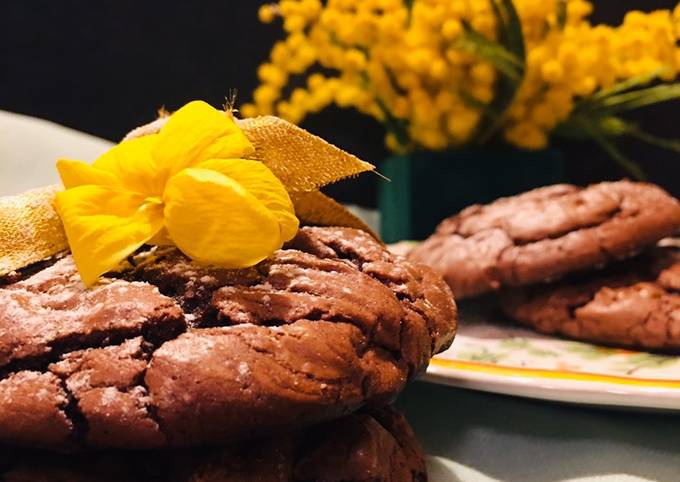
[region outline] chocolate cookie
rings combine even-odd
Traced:
[[[658,247],[636,258],[618,263],[600,271],[570,276],[557,283],[537,285],[505,292],[501,297],[501,303],[504,310],[511,318],[528,325],[543,333],[558,334],[581,340],[625,347],[680,352],[680,249],[671,247]]]
[[[32,450],[2,449],[0,456],[0,479],[9,482],[215,482],[243,482],[247,481],[288,482],[324,481],[331,482],[425,482],[427,478],[423,452],[406,420],[391,408],[364,411],[285,435],[279,435],[226,447],[163,451],[111,452],[63,455]]]
[[[296,427],[342,416],[366,404],[392,401],[408,380],[424,370],[431,356],[449,346],[455,333],[456,309],[450,290],[438,275],[392,254],[365,232],[346,228],[303,228],[287,246],[253,269],[233,271],[195,266],[175,249],[155,250],[135,256],[127,270],[112,274],[93,289],[84,288],[68,256],[28,277],[14,273],[15,282],[0,288],[0,442],[66,448],[85,446],[137,448],[196,445],[258,435],[274,429]]]
[[[514,197],[500,199],[488,205],[475,205],[442,222],[435,233],[409,254],[409,259],[430,265],[442,274],[451,287],[456,297],[462,298],[495,290],[503,286],[518,286],[557,278],[570,272],[604,265],[612,261],[630,256],[662,238],[673,234],[680,226],[680,203],[660,188],[651,184],[620,181],[592,185],[584,189],[570,185],[555,185],[537,189]]]

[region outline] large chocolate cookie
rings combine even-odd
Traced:
[[[557,283],[537,285],[504,292],[500,300],[505,312],[514,319],[544,333],[559,334],[576,339],[618,346],[666,351],[680,351],[680,249],[669,247],[658,247],[650,252],[599,271],[571,276]]]
[[[503,286],[518,286],[556,278],[570,272],[606,264],[613,260],[627,257],[671,234],[680,227],[680,203],[655,185],[625,181],[595,184],[584,189],[569,185],[557,185],[541,188],[513,197],[500,199],[488,205],[475,205],[442,222],[434,234],[410,253],[409,259],[430,265],[443,275],[458,299],[498,289]]]
[[[410,378],[423,371],[432,355],[450,345],[456,327],[456,308],[448,286],[428,268],[417,266],[393,255],[367,233],[347,228],[303,228],[287,247],[253,269],[234,271],[196,267],[173,248],[137,255],[128,270],[113,275],[89,291],[82,285],[69,256],[30,276],[0,288],[0,442],[63,448],[86,446],[142,448],[191,445],[228,440],[339,417],[367,404],[391,401]]]
[[[4,449],[0,451],[0,479],[9,482],[278,482],[425,482],[427,478],[423,452],[406,420],[392,409],[372,409],[287,434],[256,440],[227,447],[158,451],[108,452],[93,454],[62,455],[31,450]]]

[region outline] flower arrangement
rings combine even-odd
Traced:
[[[159,246],[173,245],[198,264],[218,266],[231,269],[249,267],[260,262],[295,236],[300,222],[318,225],[335,225],[366,228],[363,223],[337,203],[318,190],[325,185],[372,170],[372,166],[283,120],[270,116],[241,121],[235,119],[231,109],[220,111],[201,101],[192,101],[171,115],[166,113],[154,122],[136,129],[91,164],[77,160],[59,159],[56,164],[65,190],[52,187],[31,191],[0,209],[0,223],[4,228],[0,250],[0,275],[69,248],[84,284],[94,285],[101,275],[114,269],[144,244]],[[34,222],[40,228],[25,230],[26,222]]]
[[[79,161],[60,159],[57,165],[65,190],[57,193],[54,206],[62,221],[78,269],[85,283],[91,286],[101,274],[114,268],[143,244],[165,245],[173,244],[197,262],[235,268],[255,265],[294,236],[298,226],[292,203],[283,184],[262,162],[242,158],[254,152],[254,147],[230,117],[202,102],[192,102],[173,114],[160,132],[122,142],[97,159],[93,165]]]
[[[386,145],[396,153],[417,149],[439,150],[470,144],[483,144],[500,135],[508,143],[524,149],[542,149],[553,135],[593,139],[634,175],[641,178],[640,169],[616,148],[615,138],[630,135],[680,152],[680,143],[652,136],[619,116],[622,112],[646,105],[680,97],[680,84],[673,82],[680,70],[680,7],[648,13],[630,11],[620,26],[593,25],[587,20],[593,5],[585,0],[379,0],[282,0],[260,7],[259,16],[264,23],[281,17],[287,36],[272,47],[270,59],[257,70],[261,85],[254,91],[252,103],[241,106],[245,117],[273,113],[295,123],[333,103],[341,107],[353,107],[383,122],[387,130]]]

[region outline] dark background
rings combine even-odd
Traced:
[[[156,1],[15,0],[3,2],[0,8],[0,109],[41,117],[112,140],[117,140],[133,127],[153,119],[160,106],[173,110],[192,99],[203,99],[216,106],[223,105],[230,89],[238,89],[240,102],[248,100],[256,83],[256,68],[267,56],[272,43],[282,35],[280,23],[261,25],[257,19],[257,8],[263,1],[242,0]],[[383,132],[379,124],[353,111],[329,109],[305,120],[304,127],[367,160],[378,164],[387,154],[382,144]],[[604,154],[591,143],[558,143],[558,147],[565,151],[568,162],[568,180],[582,184],[607,179],[616,179],[626,175]],[[626,153],[641,164],[650,178],[680,197],[680,155],[632,142],[625,142]],[[634,117],[646,129],[661,136],[680,137],[678,102],[638,111]],[[594,22],[619,23],[627,9],[673,8],[674,0],[643,0],[629,1],[595,1]],[[374,206],[377,177],[365,176],[334,188],[332,194],[342,200]]]

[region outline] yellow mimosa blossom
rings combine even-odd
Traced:
[[[254,92],[253,103],[244,105],[242,112],[252,115],[273,113],[296,123],[331,104],[355,108],[385,123],[389,131],[385,143],[394,151],[422,148],[441,149],[473,142],[481,124],[492,115],[500,117],[495,125],[507,142],[530,150],[546,147],[552,131],[570,116],[579,101],[625,80],[652,74],[662,81],[673,81],[680,71],[680,7],[648,13],[629,12],[620,26],[592,25],[587,18],[594,8],[587,0],[512,0],[520,22],[525,54],[512,97],[499,113],[494,104],[504,72],[490,63],[486,46],[487,57],[470,46],[470,31],[486,42],[503,42],[498,29],[508,20],[498,21],[499,0],[305,0],[281,0],[261,7],[259,17],[267,23],[280,16],[289,37],[273,46],[269,60],[257,72],[262,85]],[[304,91],[287,89],[290,78],[311,71]],[[395,124],[403,132],[394,132]]]
[[[504,134],[507,141],[520,147],[534,149],[545,147],[551,131],[560,123],[568,119],[578,101],[600,90],[612,87],[616,82],[655,73],[661,80],[670,81],[676,78],[680,69],[679,35],[675,30],[671,11],[663,10],[647,13],[636,11],[628,12],[621,26],[591,25],[586,18],[592,11],[592,4],[583,0],[570,0],[566,2],[566,18],[563,27],[557,25],[557,1],[515,0],[515,5],[520,16],[527,49],[527,72],[504,123]]]
[[[173,244],[196,262],[234,268],[251,266],[261,261],[294,236],[299,224],[290,198],[282,182],[261,162],[244,158],[253,153],[254,148],[229,114],[216,110],[204,102],[193,101],[176,111],[158,133],[121,142],[91,164],[61,158],[57,165],[65,190],[57,194],[54,207],[61,218],[76,265],[85,284],[90,286],[101,275],[115,268],[143,244]]]

